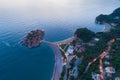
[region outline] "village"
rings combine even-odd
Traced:
[[[97,16],[95,22],[100,25],[101,24],[105,25],[103,32],[94,33],[84,28],[82,29],[77,29],[74,35],[75,37],[76,38],[72,41],[67,43],[60,43],[58,44],[59,48],[62,53],[63,65],[63,71],[62,71],[60,80],[120,80],[119,55],[120,47],[120,8],[119,8],[115,10],[111,14],[107,15],[99,14],[101,15]],[[76,36],[77,33],[77,38]]]
[[[97,42],[99,42],[99,38],[94,38],[89,42],[85,43],[80,39],[76,38],[78,39],[76,39],[71,42],[66,43],[62,44],[64,43],[60,43],[58,44],[60,51],[61,49],[62,54],[62,58],[64,63],[63,64],[63,72],[61,74],[61,79],[59,80],[78,80],[78,76],[79,72],[78,69],[79,65],[83,64],[82,63],[82,59],[83,60],[85,56],[83,55],[79,56],[75,53],[80,53],[85,52],[86,48],[85,46],[91,46],[91,47],[96,45]],[[106,50],[95,58],[94,58],[92,62],[91,60],[85,68],[84,72],[82,72],[83,74],[87,73],[88,69],[89,71],[90,65],[94,64],[95,60],[96,62],[98,58],[99,61],[99,73],[93,72],[95,71],[91,72],[91,79],[96,80],[120,80],[120,77],[116,75],[118,74],[116,70],[115,72],[115,68],[111,65],[110,60],[112,56],[112,54],[110,52],[112,45],[115,41],[115,39],[110,40],[107,44],[108,46]]]

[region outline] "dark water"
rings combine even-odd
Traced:
[[[72,36],[76,28],[85,27],[89,28],[95,32],[101,31],[102,30],[104,26],[101,26],[94,24],[95,17],[100,14],[103,13],[103,14],[107,14],[111,13],[114,9],[118,8],[120,4],[120,0],[89,0],[91,1],[85,0],[35,0],[19,0],[21,1],[15,0],[11,0],[14,1],[10,3],[9,0],[0,0],[0,80],[50,80],[51,78],[54,65],[54,55],[52,49],[48,46],[44,44],[41,44],[38,48],[30,49],[20,46],[19,43],[28,32],[32,30],[38,29],[45,29],[45,35],[44,39],[50,41],[57,41],[65,39]]]

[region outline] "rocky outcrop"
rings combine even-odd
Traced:
[[[36,47],[40,45],[41,41],[43,38],[44,34],[44,30],[38,29],[30,32],[29,32],[22,42],[22,46],[23,45],[27,47],[30,48]]]

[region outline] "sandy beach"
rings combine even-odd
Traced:
[[[42,43],[44,43],[48,45],[53,49],[55,57],[55,61],[53,74],[51,80],[59,80],[59,79],[61,75],[63,64],[62,55],[60,50],[58,46],[58,44],[66,44],[71,42],[76,38],[72,37],[61,41],[56,42],[42,41]]]
[[[61,75],[63,63],[62,56],[57,44],[51,42],[45,41],[42,42],[48,45],[53,49],[55,57],[55,61],[53,74],[51,80],[59,80],[59,79]]]
[[[67,39],[55,42],[53,43],[58,44],[66,44],[71,42],[75,39],[74,35],[73,37],[67,38]]]

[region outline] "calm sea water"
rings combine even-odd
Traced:
[[[32,30],[39,29],[45,29],[45,35],[44,39],[50,41],[57,41],[65,39],[73,35],[74,31],[78,28],[82,27],[86,27],[96,32],[100,31],[102,30],[104,26],[101,26],[94,24],[95,17],[100,14],[103,13],[103,14],[107,14],[111,13],[114,9],[118,8],[120,4],[119,0],[67,0],[18,0],[12,0],[10,3],[9,0],[0,0],[0,80],[50,80],[52,75],[54,64],[54,55],[52,49],[48,46],[44,44],[41,44],[38,48],[30,49],[20,46],[19,43],[28,32]]]

